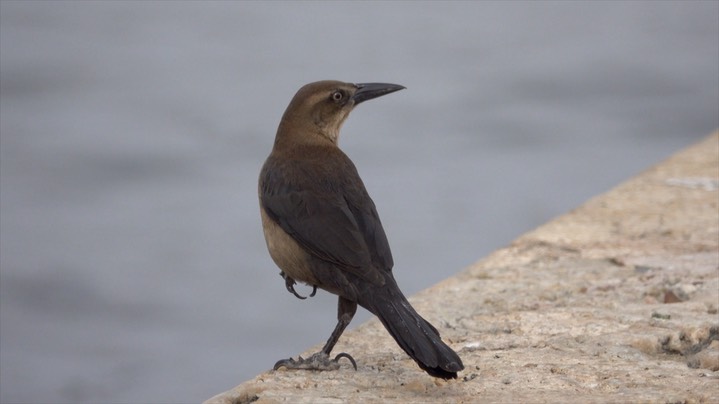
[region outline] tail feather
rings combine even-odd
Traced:
[[[409,303],[396,286],[390,284],[389,287],[376,291],[365,301],[360,301],[361,305],[375,314],[398,344],[420,367],[432,376],[445,379],[456,378],[458,372],[464,368],[461,360],[457,354],[441,340],[437,329],[419,315]]]

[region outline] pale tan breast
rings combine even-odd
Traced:
[[[277,224],[269,218],[264,209],[260,207],[263,229],[265,238],[269,252],[273,260],[280,269],[287,275],[297,281],[303,282],[312,285],[319,285],[319,283],[311,271],[310,266],[310,260],[308,255],[300,245]]]

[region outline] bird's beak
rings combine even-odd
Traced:
[[[358,89],[352,97],[355,105],[357,105],[365,101],[398,91],[406,88],[401,85],[385,83],[364,83],[362,84],[355,84]]]

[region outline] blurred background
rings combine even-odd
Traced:
[[[335,324],[336,298],[323,292],[303,302],[287,293],[262,238],[256,191],[258,171],[270,150],[280,116],[299,86],[323,79],[401,83],[408,89],[360,106],[344,126],[340,145],[356,164],[380,212],[394,255],[397,280],[408,296],[450,276],[526,232],[703,138],[719,126],[719,2],[369,2],[46,2],[0,1],[0,399],[3,403],[108,402],[167,403],[198,402],[269,369],[276,362],[325,341]],[[361,309],[352,326],[370,317]]]

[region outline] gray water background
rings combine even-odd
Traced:
[[[287,293],[262,239],[256,196],[257,173],[271,147],[278,120],[294,92],[305,83],[321,79],[394,82],[408,89],[361,105],[344,125],[340,146],[353,158],[380,212],[395,258],[397,280],[408,295],[442,280],[531,229],[573,208],[719,128],[719,2],[314,3],[250,2],[16,2],[0,1],[0,398],[1,402],[198,402],[270,368],[274,362],[324,341],[335,324],[335,298],[323,292],[303,302]],[[370,318],[362,309],[352,325]],[[362,363],[362,352],[351,352]]]

